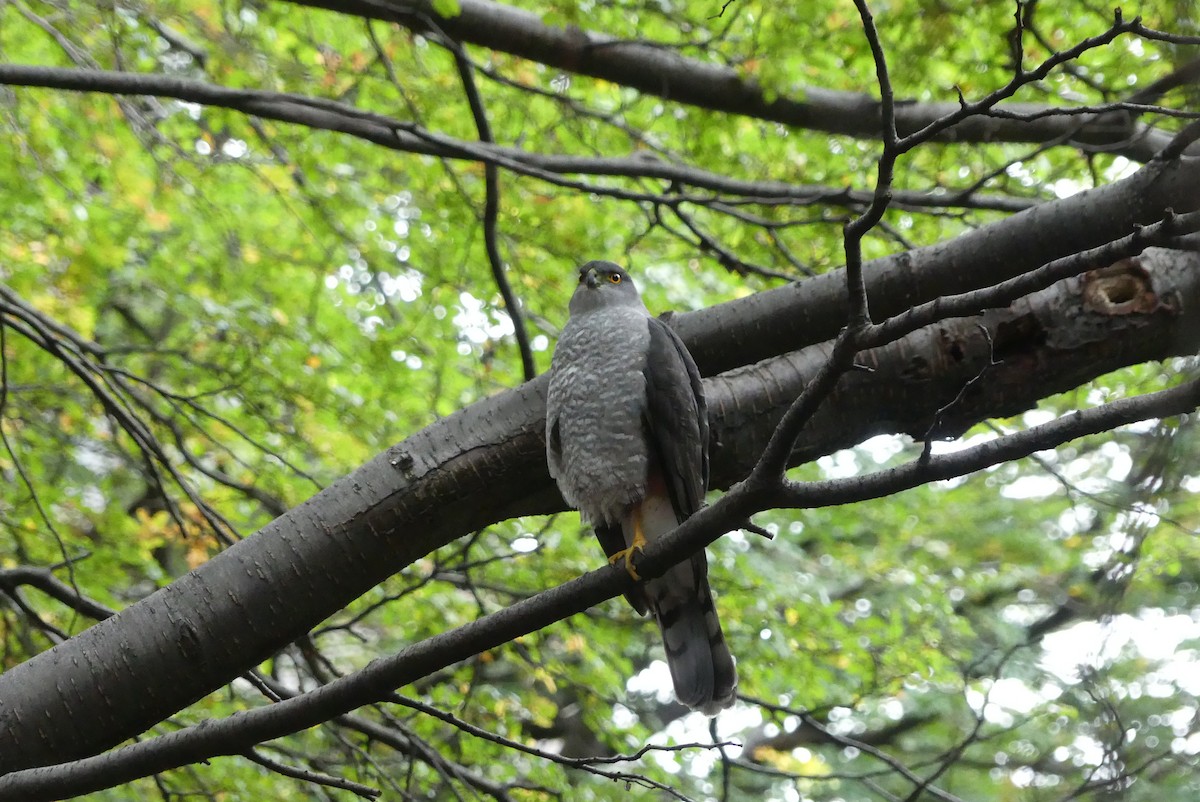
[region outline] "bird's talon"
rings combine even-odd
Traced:
[[[615,553],[609,559],[609,564],[614,564],[623,559],[625,563],[626,570],[635,581],[640,581],[641,579],[635,568],[633,561],[633,553],[642,551],[642,545],[636,544],[628,548]]]

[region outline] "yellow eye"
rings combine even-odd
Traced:
[[[609,273],[608,276],[610,282],[614,284],[620,284],[622,280],[621,274],[617,273]]]

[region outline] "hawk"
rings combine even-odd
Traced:
[[[708,481],[708,421],[701,377],[688,350],[671,328],[648,312],[629,274],[611,261],[591,261],[579,267],[579,281],[569,304],[570,317],[562,332],[553,357],[547,403],[546,441],[549,470],[564,497],[593,528],[611,563],[623,559],[631,575],[638,580],[631,555],[672,530],[701,508]],[[636,585],[626,596],[638,613],[652,612],[660,628],[677,700],[710,716],[733,703],[737,684],[735,664],[723,635],[708,584],[706,555],[703,549],[661,576]]]

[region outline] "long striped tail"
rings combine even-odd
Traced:
[[[683,704],[707,715],[713,715],[732,704],[736,696],[737,674],[733,658],[724,638],[707,579],[707,568],[705,554],[701,551],[685,562],[675,566],[662,576],[646,583],[646,596],[660,628],[677,699]]]
[[[702,550],[661,575],[635,587],[627,597],[639,612],[652,611],[661,631],[677,700],[681,703],[710,716],[733,704],[736,695],[737,674],[734,660],[725,640],[713,601],[707,575],[706,553]],[[651,494],[621,523],[622,537],[627,547],[633,543],[638,524],[647,543],[651,543],[678,527],[677,514],[669,499],[663,494]],[[607,534],[604,541],[611,541],[613,535]],[[605,547],[610,554],[616,549]]]

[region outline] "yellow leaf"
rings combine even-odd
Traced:
[[[552,693],[556,692],[556,683],[552,676],[543,668],[537,668],[534,673],[535,679],[542,683],[546,689]]]
[[[171,221],[171,217],[167,213],[154,209],[150,209],[145,216],[145,220],[151,229],[157,231],[164,231],[169,228]]]
[[[104,155],[111,158],[120,150],[120,145],[116,137],[109,134],[97,134],[94,140],[97,150]]]
[[[199,543],[194,543],[188,547],[186,554],[186,560],[189,568],[193,569],[206,562],[209,558],[208,549],[203,545]]]
[[[134,539],[148,549],[161,545],[164,541],[165,531],[168,525],[168,514],[166,510],[160,510],[152,514],[140,507],[135,510],[135,516],[137,527],[134,533]]]

